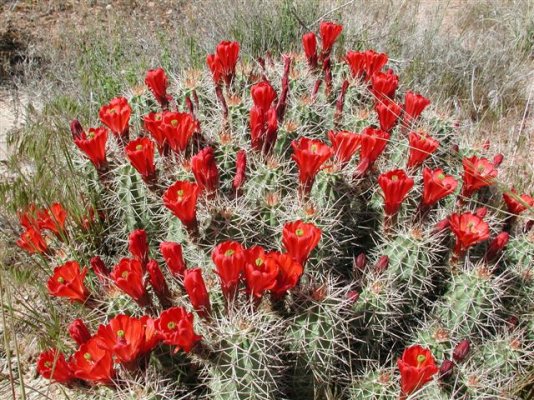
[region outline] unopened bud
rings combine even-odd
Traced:
[[[488,248],[486,254],[485,259],[491,261],[498,257],[504,248],[508,243],[510,234],[507,232],[501,232],[493,239]]]
[[[487,215],[488,209],[485,207],[481,207],[475,210],[475,215],[479,217],[479,218],[483,218]]]
[[[347,293],[347,299],[353,304],[357,302],[359,298],[359,294],[358,292],[353,290],[349,290]]]
[[[470,344],[469,340],[465,339],[464,339],[457,344],[453,351],[453,359],[457,362],[459,363],[463,361],[467,356],[470,350]]]
[[[454,368],[454,364],[451,360],[445,359],[442,363],[439,370],[439,379],[441,380],[445,380],[449,379],[452,375]]]
[[[98,256],[95,256],[91,258],[90,262],[90,266],[93,271],[100,281],[104,282],[106,281],[108,276],[109,276],[109,271],[102,259]]]
[[[70,124],[70,128],[73,139],[78,139],[81,135],[83,132],[83,127],[82,127],[80,122],[76,119],[73,119]]]
[[[91,339],[91,335],[88,329],[83,320],[79,319],[75,319],[68,327],[68,331],[71,338],[80,346],[85,343]]]
[[[374,268],[377,273],[381,273],[387,269],[389,265],[389,257],[385,255],[383,256],[381,256],[377,261],[374,267]]]
[[[504,155],[499,153],[500,154],[495,155],[493,161],[493,163],[495,167],[499,167],[502,163],[504,158]]]
[[[450,219],[446,218],[444,220],[438,221],[434,227],[434,231],[437,233],[443,231],[449,227],[449,220]]]
[[[366,264],[367,266],[367,261],[365,253],[361,252],[354,260],[354,266],[360,270],[362,271],[365,270]]]

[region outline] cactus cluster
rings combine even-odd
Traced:
[[[117,97],[101,107],[98,117],[103,126],[87,129],[83,125],[96,125],[96,120],[70,123],[73,144],[68,156],[79,172],[79,186],[88,215],[76,221],[61,204],[34,206],[19,213],[24,230],[18,242],[48,276],[48,291],[55,307],[67,310],[73,321],[66,321],[55,344],[42,337],[48,348],[40,355],[36,369],[42,376],[83,392],[112,399],[139,381],[145,398],[282,399],[478,399],[513,398],[514,379],[527,374],[533,363],[534,238],[531,221],[534,199],[496,184],[502,156],[489,157],[487,149],[461,149],[456,143],[456,127],[427,107],[431,102],[420,94],[399,88],[399,77],[388,66],[388,55],[372,51],[333,51],[343,26],[325,21],[318,36],[312,32],[303,36],[304,53],[240,61],[237,42],[221,42],[207,60],[207,71],[188,70],[171,82],[161,67],[147,72],[145,82],[150,91]]]

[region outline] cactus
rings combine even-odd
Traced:
[[[318,54],[309,33],[305,38],[305,56],[287,55],[268,63],[244,59],[238,65],[239,44],[222,41],[207,59],[208,71],[192,71],[171,84],[162,69],[150,70],[145,78],[151,93],[115,99],[100,109],[99,118],[107,128],[85,130],[77,120],[70,125],[77,151],[73,157],[80,189],[89,192],[102,223],[93,218],[84,231],[67,218],[58,228],[47,215],[58,208],[30,208],[20,215],[25,230],[18,241],[49,278],[48,291],[52,296],[70,298],[74,304],[54,300],[57,308],[91,316],[93,328],[88,341],[74,347],[65,334],[53,347],[73,350],[73,361],[51,372],[50,351],[40,356],[37,369],[42,376],[80,389],[83,381],[106,384],[110,393],[128,393],[125,382],[140,382],[146,398],[281,399],[326,399],[489,398],[509,391],[516,375],[525,375],[533,356],[531,326],[533,241],[522,216],[532,212],[532,200],[526,195],[504,211],[496,181],[498,162],[488,161],[486,153],[454,148],[455,136],[450,122],[425,110],[430,101],[414,92],[397,93],[398,78],[393,71],[381,72],[388,56],[370,51],[340,61],[330,53],[341,26],[321,23],[322,50]],[[119,327],[112,338],[120,343],[110,351],[102,332],[122,313],[137,331]],[[450,362],[456,347],[463,339],[472,341],[474,350],[467,360]],[[515,315],[522,322],[517,332],[507,331],[505,320]],[[91,272],[83,268],[96,255],[102,256],[104,266],[91,263]],[[86,366],[99,356],[98,371]],[[96,144],[107,133],[107,147]],[[74,238],[95,236],[86,244]],[[140,228],[148,239],[135,234]]]

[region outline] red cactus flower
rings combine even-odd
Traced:
[[[322,43],[322,49],[323,59],[327,57],[330,53],[334,44],[338,37],[341,33],[343,29],[342,25],[331,22],[322,22],[319,27],[320,35]]]
[[[99,111],[99,115],[101,122],[105,125],[117,136],[127,138],[129,129],[129,123],[131,112],[131,108],[127,100],[123,97],[118,97],[111,100],[109,103],[102,106]]]
[[[164,276],[158,264],[155,260],[150,260],[147,264],[147,270],[149,278],[150,283],[156,294],[164,306],[169,302],[169,298],[170,294],[169,289]]]
[[[351,74],[353,78],[360,78],[364,76],[365,72],[366,62],[366,58],[364,52],[354,51],[348,51],[345,56],[345,61],[349,67]]]
[[[322,232],[320,228],[311,223],[306,223],[300,220],[287,223],[284,226],[282,234],[282,243],[288,254],[292,256],[297,262],[304,266],[310,254],[320,241]]]
[[[31,254],[40,253],[45,253],[49,250],[46,242],[39,230],[32,227],[29,227],[22,233],[16,243],[19,247],[25,250]]]
[[[520,214],[530,207],[534,207],[534,198],[526,194],[518,195],[516,190],[512,188],[510,192],[503,193],[503,198],[507,206],[508,212],[509,212],[515,215],[519,215]]]
[[[380,129],[387,132],[391,131],[395,126],[400,115],[402,110],[401,106],[392,100],[385,98],[381,101],[376,103],[375,108],[379,121]]]
[[[277,137],[278,124],[276,110],[272,108],[264,112],[263,110],[255,106],[251,108],[249,115],[249,123],[251,131],[251,136],[252,148],[258,151],[262,151],[266,154],[269,154],[276,141]]]
[[[275,260],[278,267],[278,273],[274,287],[270,290],[274,301],[284,297],[288,291],[295,287],[299,281],[303,273],[303,266],[298,262],[289,254],[283,253],[273,252],[268,255]]]
[[[358,148],[360,144],[360,135],[352,132],[346,131],[338,131],[340,132],[328,131],[328,137],[331,143],[335,159],[343,166],[347,164],[350,160]]]
[[[106,151],[106,146],[108,135],[108,131],[104,128],[90,128],[87,133],[83,132],[78,137],[74,139],[74,142],[78,148],[82,151],[93,164],[96,169],[103,169],[107,166]]]
[[[93,338],[81,346],[72,357],[71,362],[71,367],[76,378],[91,382],[96,382],[104,384],[110,384],[114,376],[115,372],[113,368],[113,362],[112,353],[101,348],[98,344],[96,338]]]
[[[96,256],[91,258],[90,262],[90,266],[92,270],[95,274],[101,283],[106,283],[108,278],[109,278],[109,270],[106,266],[103,261],[99,256]]]
[[[25,228],[34,228],[38,229],[37,218],[37,208],[34,203],[30,203],[24,210],[17,211],[17,216],[21,225]]]
[[[153,94],[155,98],[160,104],[162,107],[166,107],[172,98],[167,95],[168,80],[164,70],[161,68],[157,68],[147,71],[145,79],[145,83]]]
[[[144,181],[154,179],[156,174],[156,168],[154,162],[154,142],[147,137],[141,137],[129,142],[125,149],[126,154],[132,165],[141,175]]]
[[[155,323],[156,320],[146,315],[145,315],[140,318],[140,320],[144,328],[145,336],[144,344],[142,352],[145,353],[152,351],[155,346],[158,345],[161,340],[161,337],[159,333],[156,328]]]
[[[186,228],[193,231],[197,229],[197,222],[196,213],[198,193],[199,188],[197,184],[186,181],[177,181],[166,190],[163,196],[164,205],[178,218],[179,218]]]
[[[136,360],[144,351],[145,339],[145,330],[144,325],[140,319],[121,314],[119,314],[109,321],[108,325],[100,325],[94,339],[98,346],[107,352],[113,355],[116,361],[120,363],[129,363]]]
[[[242,149],[237,152],[236,159],[236,173],[233,180],[232,185],[234,190],[237,191],[243,186],[246,176],[247,156],[245,150]]]
[[[418,118],[425,108],[430,104],[430,100],[421,95],[421,94],[410,91],[405,92],[404,112],[405,114],[404,118],[406,123],[409,124],[414,120]]]
[[[381,70],[388,60],[387,54],[383,53],[378,53],[373,50],[368,50],[363,52],[351,51],[346,53],[346,61],[349,66],[351,73],[354,78],[364,77],[366,80],[370,80],[375,73]]]
[[[433,153],[434,153],[439,146],[439,142],[426,133],[424,132],[415,132],[411,131],[408,136],[409,140],[409,156],[407,164],[407,168],[414,168],[419,166]]]
[[[187,313],[185,309],[181,307],[172,307],[162,312],[161,314],[155,323],[156,328],[165,343],[172,346],[176,346],[175,352],[177,352],[181,349],[187,353],[203,338],[194,332],[193,323],[194,318],[192,313]]]
[[[311,68],[317,68],[317,43],[316,36],[313,32],[309,32],[304,34],[302,38],[302,43],[305,55],[307,59],[308,63]]]
[[[235,75],[235,71],[239,54],[239,42],[222,41],[218,45],[214,54],[209,54],[206,60],[207,64],[211,71],[214,82],[218,85],[223,80],[229,86]]]
[[[48,293],[57,297],[63,297],[82,303],[86,301],[89,295],[89,291],[84,284],[84,279],[87,273],[87,268],[80,269],[80,265],[75,261],[69,261],[64,264],[59,266],[54,269],[52,277],[47,282]]]
[[[150,134],[156,143],[158,148],[158,152],[163,156],[166,140],[165,135],[161,128],[163,121],[163,114],[159,113],[151,112],[143,117],[143,121],[144,127]]]
[[[502,252],[504,248],[505,248],[509,241],[510,237],[509,233],[503,231],[498,234],[491,242],[487,250],[485,255],[485,259],[491,261],[495,260]]]
[[[45,229],[49,230],[57,235],[64,231],[66,218],[67,218],[67,213],[63,206],[59,203],[54,203],[47,209],[43,209],[37,213],[37,224],[38,228],[42,230]]]
[[[68,362],[67,362],[63,353],[61,353],[56,349],[50,349],[43,352],[39,355],[37,362],[37,372],[46,379],[53,380],[59,383],[65,384],[68,383],[74,379],[73,373]]]
[[[180,244],[173,242],[161,242],[159,248],[160,246],[160,251],[172,275],[176,277],[181,279],[184,275],[186,269],[186,265],[184,259],[183,260],[182,248]]]
[[[206,147],[199,151],[191,160],[191,168],[197,183],[201,191],[205,190],[209,193],[213,193],[217,188],[219,184],[219,174],[215,160],[214,151],[212,147]]]
[[[149,249],[147,235],[145,230],[141,229],[136,229],[129,234],[128,243],[128,249],[132,256],[142,263],[142,265],[146,264],[148,257]]]
[[[208,317],[211,311],[210,300],[202,274],[202,270],[199,268],[193,268],[185,272],[184,280],[183,284],[192,305],[198,315],[204,318]]]
[[[485,158],[480,158],[476,156],[469,157],[462,160],[464,170],[463,179],[462,196],[469,197],[476,191],[483,187],[492,185],[498,173],[492,162]]]
[[[159,125],[159,129],[165,139],[166,142],[174,152],[179,153],[184,152],[193,134],[197,131],[198,123],[192,115],[188,113],[172,112],[164,112],[162,118],[163,118],[161,124]]]
[[[442,169],[439,168],[431,171],[429,168],[423,168],[423,192],[422,203],[426,206],[431,206],[446,196],[454,192],[458,184],[458,182],[451,176],[444,173]]]
[[[68,327],[68,331],[70,336],[79,346],[85,343],[91,339],[91,335],[86,325],[81,318],[79,318],[72,321]]]
[[[131,297],[142,306],[148,303],[147,293],[146,291],[143,274],[143,268],[140,262],[136,259],[122,258],[112,271],[110,275],[116,286]]]
[[[408,193],[412,188],[414,184],[414,180],[406,175],[405,170],[394,170],[381,174],[378,179],[378,183],[382,189],[384,196],[384,206],[386,215],[393,215],[397,213],[402,203],[405,199]]]
[[[275,286],[278,273],[278,266],[276,260],[265,253],[265,250],[260,246],[255,246],[246,250],[245,277],[245,281],[247,289],[247,293],[257,299],[261,298],[266,291],[271,289]]]
[[[291,145],[294,153],[291,158],[296,162],[299,169],[299,179],[302,193],[309,194],[313,185],[316,175],[323,164],[332,156],[333,150],[326,144],[319,140],[302,137],[300,139],[292,141]]]
[[[430,381],[432,378],[439,370],[432,354],[429,350],[419,345],[414,345],[405,349],[401,358],[398,359],[397,363],[401,377],[401,398],[405,399],[411,394],[416,391]]]
[[[360,161],[356,169],[356,175],[360,176],[370,169],[376,160],[384,150],[389,140],[390,136],[387,132],[370,127],[366,127],[362,132],[360,136]]]
[[[490,233],[488,224],[483,219],[476,215],[469,212],[462,214],[452,214],[449,218],[449,227],[456,237],[456,244],[454,250],[455,254],[459,255],[470,247],[489,238]]]
[[[381,101],[385,98],[393,99],[399,83],[399,77],[390,69],[386,72],[379,72],[374,73],[371,79],[371,90],[377,101]]]
[[[251,95],[255,106],[264,112],[267,112],[272,106],[277,96],[276,92],[272,87],[267,81],[263,81],[252,86],[251,91]]]
[[[245,251],[239,242],[231,241],[226,241],[217,245],[212,252],[212,260],[216,267],[216,272],[220,279],[223,293],[227,299],[232,299],[235,293],[243,272],[246,259]]]

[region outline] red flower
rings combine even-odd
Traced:
[[[172,150],[177,153],[181,153],[186,149],[190,139],[197,130],[198,126],[198,123],[191,114],[176,112],[163,112],[163,119],[159,126],[160,131]]]
[[[304,34],[302,38],[302,43],[305,55],[307,59],[308,63],[311,68],[317,68],[317,43],[315,34],[313,32],[309,32]]]
[[[87,133],[83,132],[78,137],[73,140],[76,145],[87,157],[92,162],[96,169],[102,169],[107,166],[106,151],[106,144],[108,136],[107,130],[104,128],[90,128]]]
[[[141,175],[144,180],[149,180],[155,178],[156,170],[154,162],[154,142],[147,137],[140,137],[128,143],[125,149],[126,154],[132,165]]]
[[[432,354],[429,350],[419,345],[414,345],[404,350],[402,357],[398,359],[397,363],[401,377],[401,398],[404,399],[409,395],[428,383],[438,371],[438,367]]]
[[[464,171],[463,179],[462,196],[469,197],[477,190],[483,187],[492,185],[498,173],[493,164],[487,158],[480,158],[476,156],[472,156],[471,158],[465,158],[462,160]]]
[[[415,132],[411,131],[408,136],[410,149],[409,150],[409,156],[407,164],[407,168],[414,168],[420,166],[439,146],[439,142],[426,133],[422,132]]]
[[[223,80],[229,86],[235,75],[235,71],[239,53],[239,42],[222,41],[218,45],[214,54],[209,54],[206,60],[208,66],[211,70],[214,82],[218,85]]]
[[[356,169],[356,175],[362,175],[369,169],[384,150],[389,140],[390,136],[387,132],[370,127],[366,127],[362,132],[360,136],[360,161]]]
[[[173,214],[180,219],[187,229],[191,230],[195,230],[197,227],[196,208],[199,188],[197,184],[186,181],[177,181],[166,190],[163,196],[163,201],[165,206],[170,209]]]
[[[145,330],[143,322],[139,319],[121,314],[110,320],[107,325],[100,325],[94,339],[99,347],[114,356],[117,362],[122,363],[129,363],[136,360],[144,351],[145,341]]]
[[[282,243],[288,254],[299,263],[304,266],[310,254],[318,244],[321,238],[322,231],[312,223],[306,223],[300,220],[287,223],[284,226],[282,234]]]
[[[503,194],[503,198],[507,206],[508,212],[517,215],[521,214],[525,210],[530,207],[534,207],[534,198],[526,194],[518,195],[515,189],[513,189],[509,192]]]
[[[233,298],[243,272],[246,259],[245,251],[240,243],[233,241],[226,241],[217,245],[212,252],[212,260],[216,267],[216,272],[220,279],[223,293],[227,299]]]
[[[462,214],[452,214],[449,218],[449,224],[451,231],[456,235],[456,244],[454,250],[455,254],[460,254],[471,246],[489,238],[489,225],[478,216],[469,212]]]
[[[164,304],[169,301],[169,290],[163,274],[158,264],[155,260],[150,260],[147,264],[147,270],[149,275],[149,279],[150,283],[156,294],[160,300]]]
[[[260,108],[255,106],[251,108],[249,116],[249,123],[251,131],[251,136],[252,148],[258,151],[262,150],[266,155],[270,152],[276,140],[277,136],[278,124],[276,112],[274,108],[264,111]]]
[[[146,231],[142,229],[136,229],[129,234],[128,243],[129,253],[144,265],[147,261],[149,252],[148,241]]]
[[[396,214],[409,191],[411,190],[414,184],[414,180],[406,175],[406,173],[402,170],[394,170],[381,174],[378,179],[378,182],[384,193],[384,203],[386,215],[392,215]]]
[[[160,251],[170,271],[175,277],[182,278],[186,269],[186,266],[183,258],[182,249],[181,245],[177,243],[173,242],[160,242]]]
[[[151,112],[147,115],[143,117],[143,121],[145,129],[147,130],[155,141],[157,145],[159,154],[163,154],[166,141],[165,135],[161,129],[161,127],[163,120],[163,114]]]
[[[213,147],[206,147],[199,151],[191,160],[191,168],[197,183],[201,191],[205,190],[209,193],[215,192],[219,184],[219,175],[215,159]]]
[[[172,307],[162,312],[155,324],[157,330],[166,344],[176,346],[175,353],[181,349],[186,352],[190,352],[193,347],[203,338],[194,332],[193,323],[194,318],[192,313],[187,313],[185,309],[181,307]]]
[[[91,339],[91,335],[88,329],[83,320],[78,318],[78,319],[73,320],[71,324],[69,325],[68,330],[70,336],[79,346],[85,343]]]
[[[333,150],[326,144],[319,140],[302,137],[300,139],[292,141],[291,145],[294,153],[291,158],[296,162],[299,169],[299,179],[303,193],[308,194],[311,190],[316,175],[324,162],[328,160],[332,156]]]
[[[430,100],[421,95],[421,94],[410,91],[406,91],[405,96],[404,108],[405,116],[405,121],[408,125],[414,120],[418,118],[425,108],[430,104]]]
[[[101,121],[105,125],[116,135],[122,137],[127,137],[129,129],[129,123],[131,112],[131,108],[126,99],[122,97],[118,97],[111,100],[110,103],[104,105],[100,108],[99,115]]]
[[[87,381],[108,384],[112,381],[114,374],[112,354],[108,351],[101,348],[98,344],[96,338],[93,338],[81,346],[80,347],[77,352],[72,356],[71,367],[74,373],[75,377]]]
[[[491,261],[496,259],[502,252],[504,248],[505,248],[509,241],[510,236],[508,232],[503,231],[496,236],[491,242],[486,252],[485,259]]]
[[[65,360],[65,356],[56,349],[50,349],[43,352],[39,355],[37,362],[37,372],[46,379],[53,380],[59,383],[69,383],[74,377],[68,362]]]
[[[276,262],[278,267],[278,274],[276,278],[275,286],[271,289],[271,293],[274,299],[281,299],[286,295],[287,291],[295,287],[299,281],[303,273],[303,266],[290,255],[285,253],[272,252],[270,255]]]
[[[343,29],[342,25],[331,22],[322,22],[319,28],[322,44],[322,49],[323,59],[327,57],[330,53],[333,46],[338,37],[341,33]]]
[[[240,189],[244,183],[246,176],[246,172],[247,158],[245,150],[242,149],[237,152],[236,159],[236,173],[233,180],[232,185],[235,191]]]
[[[183,284],[192,305],[195,310],[201,317],[206,318],[210,314],[211,310],[209,295],[206,288],[204,280],[202,276],[202,270],[199,268],[193,268],[185,272],[184,280]]]
[[[161,341],[161,337],[156,328],[155,323],[156,320],[144,314],[140,319],[144,329],[145,334],[145,338],[142,352],[145,353],[152,351],[155,346]]]
[[[366,62],[366,58],[364,52],[354,51],[348,51],[345,56],[345,61],[349,67],[351,74],[353,78],[360,78],[364,76],[365,72]]]
[[[53,232],[58,235],[63,231],[64,231],[65,223],[67,216],[67,212],[60,203],[54,203],[47,209],[43,209],[37,213],[37,224],[40,230],[47,229]]]
[[[395,126],[400,115],[401,115],[402,107],[392,100],[385,98],[381,101],[376,103],[375,108],[378,118],[381,130],[388,132],[392,130]]]
[[[248,294],[256,298],[261,298],[265,291],[272,289],[275,286],[278,273],[278,266],[276,260],[268,255],[261,246],[254,246],[246,251],[245,276],[245,280]]]
[[[251,91],[251,95],[255,106],[264,112],[267,112],[271,108],[273,103],[277,96],[275,91],[272,87],[267,80],[259,83],[252,86]]]
[[[364,76],[367,81],[386,64],[388,60],[387,54],[383,53],[378,53],[373,50],[368,50],[364,52],[351,51],[346,53],[346,61],[349,66],[351,73],[354,78],[358,78]]]
[[[340,132],[328,131],[328,137],[332,145],[333,152],[336,160],[343,166],[347,164],[350,160],[358,148],[360,144],[360,135],[352,132],[346,131],[338,131]]]
[[[23,249],[32,254],[37,253],[46,253],[48,249],[47,243],[39,231],[33,227],[29,227],[22,233],[16,243],[19,247]]]
[[[103,261],[99,256],[96,256],[91,258],[90,262],[90,266],[93,271],[98,278],[102,283],[106,283],[109,276],[109,271]]]
[[[393,99],[399,83],[399,77],[390,69],[385,73],[379,71],[373,74],[371,80],[371,86],[373,95],[376,97],[377,101],[381,101],[385,98]]]
[[[426,206],[431,206],[446,196],[454,192],[458,184],[458,182],[451,176],[444,173],[442,169],[431,170],[428,168],[423,168],[423,192],[422,203]]]
[[[156,99],[162,107],[166,107],[171,97],[167,95],[168,80],[164,70],[160,68],[148,70],[145,79],[145,83],[153,94]]]
[[[54,296],[59,297],[64,297],[68,298],[72,301],[76,301],[82,303],[86,301],[89,295],[89,291],[84,284],[84,279],[87,273],[87,268],[80,269],[80,265],[75,261],[69,261],[64,264],[59,266],[54,269],[52,277],[48,280],[47,285],[49,293]]]
[[[142,264],[136,259],[122,258],[114,268],[110,275],[111,278],[115,283],[117,287],[130,296],[141,305],[148,304],[147,294],[144,281]]]

